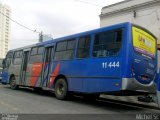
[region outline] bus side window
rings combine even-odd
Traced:
[[[83,36],[85,37],[81,37],[78,42],[77,56],[77,58],[85,58],[89,57],[90,49],[91,37],[89,36]]]
[[[55,53],[54,60],[66,60],[73,59],[74,55],[75,46],[76,44],[76,40],[74,39],[70,39],[72,40],[68,40],[60,42],[57,43],[56,49]]]
[[[43,54],[44,50],[44,47],[38,47],[38,53],[36,54]]]
[[[22,63],[22,56],[23,52],[21,51],[16,51],[14,54],[13,60],[13,64],[16,65],[21,65]]]
[[[43,61],[43,57],[44,47],[40,46],[42,47],[36,47],[32,48],[30,56],[30,60],[29,63],[35,63],[42,62]]]
[[[122,30],[116,30],[114,31],[109,31],[96,34],[95,37],[93,49],[93,54],[92,52],[93,57],[103,57],[114,56],[118,55],[118,53],[121,47],[122,37]]]
[[[33,47],[35,48],[32,48],[31,53],[31,55],[36,55],[37,53],[38,48],[37,47]]]
[[[3,62],[3,67],[5,68],[9,68],[9,66],[10,66],[13,55],[13,52],[9,52],[6,57],[6,58]]]

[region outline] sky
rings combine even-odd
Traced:
[[[33,30],[39,31],[37,32],[43,31],[44,34],[51,34],[53,38],[57,38],[89,30],[97,28],[99,28],[100,24],[100,21],[99,16],[101,12],[102,7],[119,2],[124,0],[70,0],[0,0],[1,4],[7,4],[11,9],[11,18],[16,21],[20,23]],[[11,31],[9,49],[12,49],[29,45],[33,44],[38,42],[38,34],[34,32],[28,30],[18,25],[13,22],[11,22]]]

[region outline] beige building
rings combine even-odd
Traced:
[[[160,0],[124,0],[124,1],[111,5],[103,7],[101,11],[100,20],[100,25],[101,27],[115,24],[125,22],[130,22],[144,27],[149,30],[159,39],[158,43],[160,43]]]
[[[1,4],[0,5],[0,58],[4,58],[8,50],[9,41],[10,37],[10,19],[9,19],[11,14],[11,10],[9,6]]]

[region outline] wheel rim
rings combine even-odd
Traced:
[[[62,95],[64,94],[65,90],[64,85],[61,83],[57,85],[57,94],[61,96]]]
[[[10,84],[12,88],[15,87],[16,84],[14,83],[16,82],[14,78],[13,79],[12,77],[11,82]]]

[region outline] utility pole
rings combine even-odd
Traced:
[[[43,42],[43,33],[42,30],[39,34],[39,42]]]

